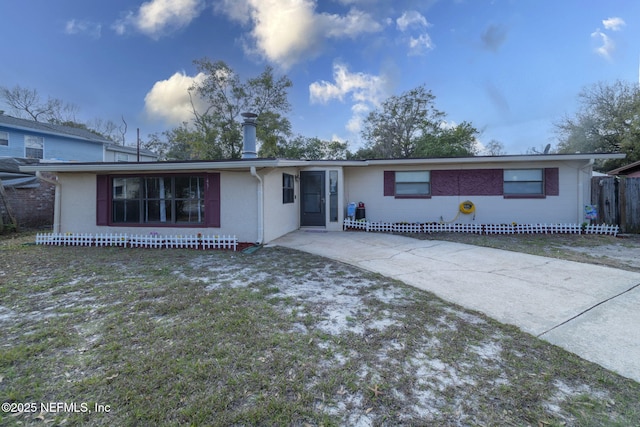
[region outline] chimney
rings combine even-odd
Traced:
[[[243,131],[243,144],[242,159],[250,159],[257,158],[256,145],[256,122],[257,114],[246,112],[240,115],[245,118],[242,125]]]

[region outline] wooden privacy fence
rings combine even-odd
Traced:
[[[238,242],[236,236],[204,235],[173,235],[164,236],[156,234],[144,235],[139,235],[111,233],[98,234],[80,233],[67,233],[40,233],[36,235],[36,245],[76,246],[110,246],[152,248],[181,248],[204,249],[226,249],[237,250]]]
[[[593,177],[591,183],[591,204],[597,207],[597,218],[593,221],[599,224],[618,224],[622,233],[640,233],[640,178],[610,177]]]

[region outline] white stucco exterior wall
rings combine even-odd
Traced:
[[[264,196],[264,242],[266,243],[299,228],[300,219],[299,184],[299,180],[294,178],[294,199],[293,203],[283,203],[283,174],[287,174],[297,176],[300,172],[295,168],[281,168],[277,169],[270,169],[260,172],[264,185],[263,198]]]
[[[345,168],[345,202],[364,202],[366,206],[366,219],[375,222],[449,222],[486,224],[497,223],[583,223],[583,205],[590,202],[590,182],[591,168],[584,162],[575,162],[545,162],[524,164],[520,163],[484,164],[413,166],[395,166],[391,165]],[[426,199],[397,199],[392,196],[384,196],[384,170],[399,171],[410,170],[495,169],[555,168],[559,167],[559,195],[542,198],[506,198],[502,196],[436,196]],[[475,214],[458,214],[460,202],[471,200],[476,206]]]
[[[59,174],[58,179],[60,187],[61,207],[60,218],[59,222],[60,226],[60,232],[96,233],[96,199],[97,193],[96,178],[96,174],[81,173],[83,174]]]
[[[96,175],[88,173],[58,173],[61,191],[60,232],[89,233],[115,233],[148,234],[152,232],[156,232],[162,235],[178,235],[202,233],[208,235],[235,235],[240,242],[255,242],[257,235],[258,210],[257,206],[257,181],[247,172],[230,172],[222,171],[221,176],[220,188],[221,206],[221,227],[217,228],[198,227],[134,226],[96,226],[96,200],[97,194]]]

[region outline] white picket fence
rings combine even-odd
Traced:
[[[583,226],[579,224],[471,224],[449,223],[405,223],[371,222],[346,218],[343,224],[345,229],[359,230],[375,232],[433,233],[440,232],[456,232],[482,234],[593,234],[617,236],[619,229],[619,225],[608,225],[604,224]]]
[[[88,233],[37,233],[36,238],[36,245],[79,246],[114,246],[134,248],[178,248],[205,249],[228,249],[237,250],[238,241],[236,236],[214,235],[160,235],[156,234],[140,235],[121,233],[92,234]]]

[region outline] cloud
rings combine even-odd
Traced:
[[[311,103],[318,103],[325,104],[331,100],[336,99],[343,101],[346,95],[350,95],[354,100],[378,105],[383,98],[384,87],[386,86],[384,77],[359,72],[355,73],[350,72],[345,64],[336,63],[333,67],[333,78],[335,83],[325,81],[315,82],[309,86],[310,96]]]
[[[65,34],[72,35],[82,34],[86,34],[94,38],[101,38],[101,33],[102,25],[99,23],[88,21],[72,19],[68,21],[65,26]]]
[[[88,21],[72,19],[66,22],[65,29],[65,34],[71,35],[86,34],[93,38],[97,39],[101,37],[101,33],[102,25],[99,23]]]
[[[355,134],[361,130],[363,121],[369,111],[379,106],[382,101],[387,97],[388,79],[384,76],[378,76],[359,72],[355,73],[350,72],[345,64],[336,63],[333,67],[333,75],[334,83],[326,81],[314,82],[309,87],[311,104],[326,104],[332,100],[338,100],[344,102],[347,97],[353,104],[351,108],[352,115],[345,128]]]
[[[591,33],[591,37],[597,44],[594,50],[598,55],[608,60],[612,60],[612,56],[616,49],[616,45],[613,39],[609,35],[598,28],[593,32]],[[606,30],[615,31],[621,31],[626,24],[622,18],[617,17],[614,17],[603,20],[602,22]]]
[[[599,45],[594,49],[597,54],[606,59],[609,60],[611,59],[612,55],[616,48],[614,41],[606,34],[599,29],[595,30],[590,36],[597,41]]]
[[[396,24],[399,30],[403,32],[407,31],[411,27],[425,28],[431,26],[423,15],[416,11],[406,11],[396,20]]]
[[[621,18],[617,17],[614,17],[603,20],[602,22],[606,30],[619,31],[626,25],[625,21]]]
[[[434,45],[429,35],[425,33],[421,35],[416,38],[412,37],[409,38],[409,56],[421,55],[425,53],[425,52],[434,48]]]
[[[130,11],[126,13],[124,17],[114,23],[112,27],[117,34],[121,35],[126,33],[129,28],[133,28],[138,31],[156,40],[165,35],[173,31],[178,30],[189,25],[193,19],[199,16],[204,7],[203,0],[152,0],[142,4],[136,13]]]
[[[495,52],[497,52],[502,45],[505,41],[507,37],[507,29],[504,27],[499,25],[491,24],[481,35],[481,39],[483,47],[488,50]]]
[[[383,26],[374,20],[370,14],[352,7],[346,15],[323,13],[316,13],[316,0],[224,0],[216,5],[216,10],[235,21],[252,27],[245,41],[245,49],[247,53],[259,55],[287,69],[296,63],[308,58],[316,57],[321,51],[325,42],[330,39],[354,38],[362,34],[377,32],[382,30]]]
[[[331,38],[341,38],[345,37],[354,38],[362,34],[382,31],[383,26],[374,20],[370,14],[357,9],[351,9],[344,17],[336,14],[324,14],[317,15],[317,21],[324,30],[327,36]]]
[[[175,72],[170,78],[156,82],[151,89],[145,96],[145,110],[148,116],[155,119],[160,119],[171,125],[177,125],[189,120],[194,116],[188,89],[196,83],[200,83],[206,78],[202,72],[192,78],[181,72]],[[193,99],[196,109],[202,111],[204,108],[204,103],[197,97]]]
[[[435,47],[429,34],[422,31],[426,28],[430,27],[431,25],[423,15],[416,11],[405,11],[400,17],[396,19],[396,25],[399,31],[403,33],[413,32],[414,33],[407,36],[403,36],[403,41],[409,46],[409,55],[412,56],[421,55],[432,49]]]
[[[364,124],[364,120],[368,114],[371,110],[368,104],[362,103],[355,103],[351,108],[352,116],[347,123],[345,127],[350,133],[354,134],[358,134],[362,129]]]

